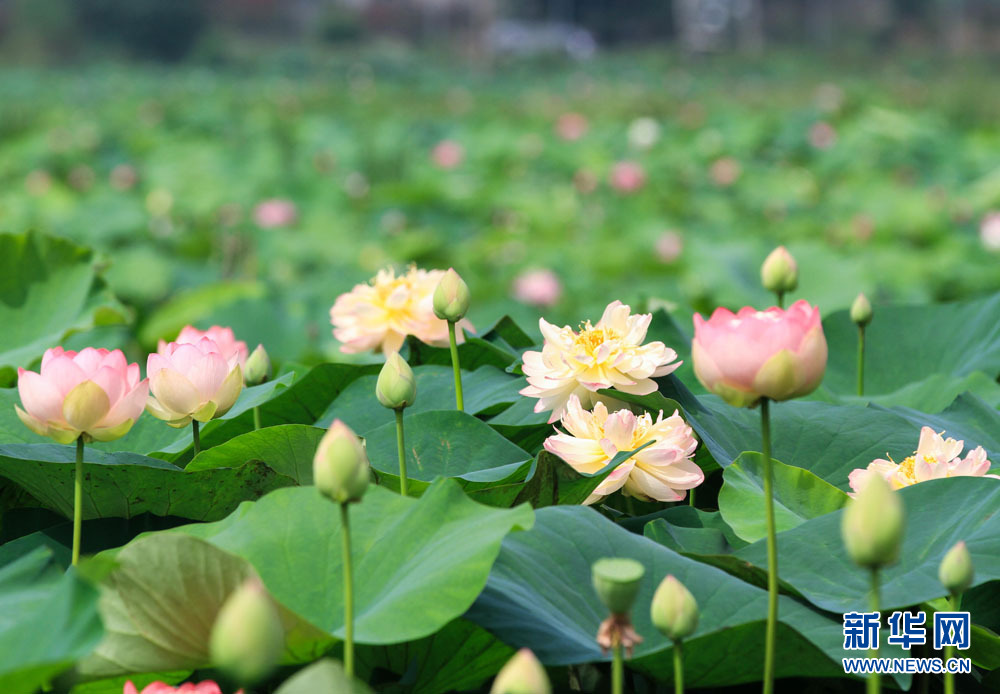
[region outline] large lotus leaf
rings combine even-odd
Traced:
[[[329,659],[322,659],[304,668],[287,680],[276,690],[275,694],[370,694],[372,690],[365,684],[359,680],[349,678],[340,662]]]
[[[245,581],[255,575],[253,569],[245,560],[222,551],[208,543],[182,533],[154,533],[138,538],[112,555],[116,565],[101,585],[100,613],[107,633],[94,653],[78,666],[79,676],[88,679],[104,678],[124,674],[193,669],[209,665],[209,639],[216,616],[229,595]],[[285,631],[285,662],[301,662],[315,658],[332,644],[331,638],[279,604],[279,610]]]
[[[82,512],[84,519],[112,517],[129,518],[147,512],[159,515],[172,515],[198,520],[216,520],[228,514],[242,501],[254,499],[276,488],[293,484],[292,480],[276,473],[265,465],[251,462],[233,468],[206,470],[189,473],[163,460],[126,452],[106,453],[87,447],[84,453],[84,482]],[[0,444],[0,475],[16,483],[46,507],[72,518],[75,474],[75,447],[71,445],[43,444]]]
[[[591,587],[592,562],[604,557],[628,557],[640,562],[647,568],[631,617],[642,639],[629,666],[666,681],[671,675],[670,643],[650,622],[649,607],[655,588],[666,575],[673,574],[690,589],[699,603],[700,617],[697,631],[685,643],[685,682],[692,687],[720,686],[760,680],[767,593],[721,570],[686,557],[618,526],[592,509],[577,507],[551,507],[537,510],[535,528],[506,538],[486,587],[466,616],[508,643],[530,648],[546,665],[563,665],[608,660],[594,641],[599,625],[608,614]],[[844,677],[841,663],[843,640],[842,624],[784,595],[780,599],[778,677]]]
[[[763,458],[762,454],[749,452],[743,454],[723,472],[723,484],[718,497],[719,510],[723,518],[739,537],[748,542],[753,542],[766,537],[766,531]],[[807,520],[835,511],[845,505],[849,498],[846,493],[805,469],[787,465],[772,459],[775,522],[778,533],[801,524]]]
[[[249,461],[260,461],[279,474],[292,479],[299,484],[311,484],[313,459],[317,447],[326,430],[302,424],[290,424],[267,427],[237,436],[224,443],[201,452],[184,469],[189,472],[222,468],[236,468]]]
[[[100,640],[103,632],[97,609],[98,595],[96,590],[79,578],[75,570],[65,573],[47,548],[39,547],[19,559],[0,568],[0,690],[7,694],[31,694],[47,683],[53,677],[93,650]]]
[[[0,367],[26,367],[47,349],[58,345],[69,333],[89,328],[101,323],[120,322],[124,319],[123,311],[106,290],[96,272],[91,252],[67,240],[30,232],[25,234],[0,234],[0,326]]]
[[[937,598],[946,593],[937,579],[938,565],[946,552],[958,541],[966,541],[975,569],[975,585],[1000,578],[1000,479],[961,477],[923,482],[900,490],[906,514],[903,544],[899,562],[882,570],[881,601],[884,609],[900,608]],[[823,609],[838,613],[865,608],[870,576],[851,562],[845,553],[840,529],[842,510],[808,521],[779,535],[779,576],[812,603]],[[736,552],[736,557],[760,567],[766,567],[766,542],[760,541]]]
[[[401,642],[426,637],[463,613],[481,591],[504,536],[513,529],[530,527],[534,517],[526,504],[510,510],[486,507],[468,500],[454,480],[442,480],[429,487],[420,499],[403,497],[380,487],[370,487],[361,503],[349,506],[354,549],[355,601],[355,638],[359,643],[382,644]],[[286,606],[329,633],[341,636],[343,625],[341,538],[340,510],[310,486],[278,490],[253,503],[245,504],[223,521],[179,528],[251,563],[274,596]]]
[[[381,405],[375,396],[377,374],[359,377],[346,387],[319,419],[316,425],[326,427],[335,419],[340,419],[362,436],[377,427],[395,421],[394,412]],[[526,385],[523,380],[510,375],[493,366],[483,366],[474,371],[462,373],[465,413],[478,414],[519,400],[518,391]],[[426,411],[455,409],[454,378],[451,366],[426,365],[413,368],[418,393],[415,402],[403,412],[407,418]]]

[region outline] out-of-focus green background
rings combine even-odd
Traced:
[[[35,230],[62,236],[97,250],[110,288],[133,312],[134,326],[108,338],[147,348],[187,324],[225,323],[286,361],[338,357],[327,314],[336,296],[387,266],[457,267],[475,295],[472,320],[482,327],[507,312],[530,328],[540,314],[569,324],[596,317],[609,300],[675,307],[683,323],[692,311],[770,301],[759,285],[759,264],[775,244],[786,244],[801,264],[799,292],[827,312],[846,306],[861,289],[878,301],[948,300],[1000,289],[1000,176],[999,12],[991,2],[684,0],[660,3],[552,2],[176,0],[0,0],[0,232]]]

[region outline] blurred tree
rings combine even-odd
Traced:
[[[173,61],[184,58],[196,43],[208,24],[207,0],[77,0],[75,7],[81,23],[91,35],[111,45],[117,45],[136,57]]]

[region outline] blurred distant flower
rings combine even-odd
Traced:
[[[587,169],[579,169],[574,175],[574,185],[578,192],[582,194],[589,194],[596,190],[599,180],[596,174]]]
[[[822,111],[830,113],[838,111],[843,104],[844,98],[843,90],[835,84],[829,83],[824,83],[817,87],[814,98],[816,106]]]
[[[461,144],[452,140],[443,140],[436,145],[432,150],[431,157],[434,164],[440,168],[445,169],[453,169],[459,166],[463,161],[465,152]]]
[[[523,369],[529,385],[519,392],[523,395],[539,398],[534,412],[553,411],[548,422],[554,422],[561,417],[572,395],[576,395],[584,407],[588,407],[605,398],[597,394],[597,390],[614,388],[631,394],[644,395],[656,390],[657,386],[653,378],[667,375],[680,366],[676,352],[659,341],[643,344],[653,314],[631,315],[630,307],[616,300],[609,304],[596,326],[587,321],[575,332],[569,325],[559,328],[540,318],[539,324],[544,340],[542,351],[526,351],[523,356]]]
[[[145,687],[140,692],[131,681],[127,681],[124,687],[123,694],[222,694],[220,687],[213,681],[207,680],[199,683],[185,683],[175,687],[171,686],[160,681],[153,682]],[[243,689],[236,691],[236,694],[243,694]]]
[[[389,209],[383,213],[380,219],[380,226],[382,230],[389,234],[397,234],[401,232],[406,228],[407,220],[405,213],[397,209]]]
[[[248,347],[244,341],[236,339],[232,328],[214,325],[204,332],[190,325],[186,325],[180,332],[176,339],[178,344],[197,344],[203,337],[214,341],[222,355],[228,362],[235,358],[241,367],[245,365],[248,355]],[[164,350],[167,342],[160,340],[158,346],[159,351]]]
[[[260,201],[253,210],[253,217],[255,222],[259,227],[267,229],[291,226],[296,222],[298,214],[296,206],[292,201],[282,198],[273,198]]]
[[[164,217],[168,215],[173,205],[174,200],[172,195],[168,190],[158,188],[150,191],[146,197],[146,207],[148,212],[155,217]]]
[[[562,295],[562,286],[558,277],[553,271],[546,269],[537,269],[524,272],[515,278],[513,286],[514,298],[523,303],[535,306],[551,306],[556,304]]]
[[[112,187],[120,191],[125,191],[130,189],[138,182],[138,174],[134,167],[128,164],[117,164],[111,171],[109,175],[109,182]]]
[[[721,187],[728,187],[737,181],[741,174],[741,167],[738,161],[731,157],[722,157],[713,162],[710,169],[710,174],[712,179],[715,184]]]
[[[612,169],[609,180],[610,184],[615,190],[626,194],[635,192],[642,188],[646,180],[646,175],[642,167],[638,163],[630,161],[622,161],[615,164]]]
[[[581,139],[586,133],[589,127],[586,117],[581,114],[573,112],[570,112],[560,115],[555,124],[555,133],[562,139],[568,141],[575,141]]]
[[[85,191],[92,187],[96,178],[93,169],[86,165],[78,165],[71,170],[68,175],[68,181],[72,187],[80,191]]]
[[[931,479],[962,476],[985,476],[1000,479],[998,475],[988,475],[991,465],[986,452],[981,446],[969,451],[964,459],[960,457],[964,446],[964,441],[945,438],[927,426],[921,428],[917,451],[898,464],[891,460],[877,459],[864,468],[854,469],[849,476],[849,483],[854,492],[858,492],[864,486],[869,475],[878,474],[886,480],[892,489],[898,489]]]
[[[361,172],[353,171],[346,176],[344,183],[344,189],[348,196],[355,199],[359,199],[364,197],[368,194],[370,187],[368,180]]]
[[[678,231],[669,230],[662,233],[657,239],[655,245],[655,249],[657,256],[661,262],[668,264],[673,263],[681,254],[683,250],[683,237]]]
[[[52,179],[49,173],[43,170],[33,170],[26,176],[25,183],[25,187],[28,193],[35,196],[39,196],[43,195],[49,191],[52,185]]]
[[[448,323],[433,314],[433,294],[445,271],[425,270],[412,267],[406,273],[399,276],[390,268],[380,270],[370,283],[358,284],[349,292],[339,296],[330,311],[333,334],[342,343],[340,350],[345,353],[355,353],[373,350],[385,353],[398,352],[408,334],[428,344],[441,347],[448,346]],[[461,328],[472,329],[472,324],[465,319],[457,325]],[[459,343],[464,340],[463,330],[456,330]]]
[[[659,140],[660,134],[660,127],[657,121],[648,117],[643,117],[633,120],[628,129],[627,133],[629,144],[636,149],[645,150],[650,148]]]
[[[992,211],[985,216],[982,221],[980,227],[980,237],[983,247],[990,251],[1000,251],[1000,211]]]
[[[634,450],[648,443],[653,442],[613,470],[583,503],[590,504],[624,487],[624,494],[648,501],[676,502],[685,499],[686,491],[704,482],[704,472],[692,460],[697,444],[691,429],[676,411],[665,419],[661,410],[654,422],[649,412],[638,416],[625,408],[610,414],[602,402],[595,403],[593,412],[585,411],[576,395],[569,398],[560,422],[568,433],[558,433],[545,440],[543,448],[563,460],[580,473],[597,473],[619,452]]]
[[[808,138],[811,145],[815,148],[821,150],[826,150],[830,149],[836,144],[837,138],[837,133],[834,127],[825,121],[820,121],[813,124],[809,131]]]
[[[179,429],[194,420],[205,422],[225,414],[235,403],[243,387],[243,377],[238,355],[223,356],[220,347],[207,336],[194,343],[161,343],[157,353],[149,354],[147,361],[147,373],[150,384],[150,396],[145,407],[150,414]]]

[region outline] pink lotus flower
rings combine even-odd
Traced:
[[[815,148],[821,150],[827,150],[831,148],[836,144],[837,138],[837,133],[833,126],[824,121],[819,121],[812,125],[809,131],[809,142]]]
[[[458,143],[452,140],[443,140],[436,145],[432,151],[431,156],[433,163],[440,168],[445,169],[452,169],[458,167],[462,162],[464,158],[464,148]]]
[[[762,312],[750,307],[743,307],[736,315],[724,308],[717,308],[707,322],[699,313],[694,316],[695,335],[692,345],[694,370],[700,382],[710,391],[734,406],[753,406],[763,397],[781,401],[807,394],[816,388],[824,375],[827,358],[827,346],[820,319],[819,309],[800,299],[785,311],[774,306]]]
[[[855,493],[861,490],[871,474],[881,475],[894,490],[931,479],[962,476],[976,476],[1000,479],[999,475],[988,475],[991,464],[984,449],[980,446],[968,452],[965,458],[960,458],[965,442],[951,438],[945,439],[927,425],[921,429],[917,450],[898,464],[890,459],[876,459],[865,468],[854,469],[849,476],[849,483]]]
[[[298,214],[296,206],[292,201],[280,198],[275,198],[262,201],[256,205],[253,211],[253,216],[257,225],[264,229],[291,226],[296,222]]]
[[[39,374],[20,368],[18,372],[18,388],[23,410],[15,405],[16,412],[23,423],[34,432],[64,444],[71,443],[82,435],[85,442],[115,440],[126,434],[143,411],[149,388],[148,380],[140,380],[139,364],[129,364],[121,350],[85,348],[78,353],[57,347],[44,352]]]
[[[588,129],[588,122],[585,116],[574,112],[563,113],[557,120],[555,127],[555,131],[560,138],[567,141],[574,141],[578,140],[584,136]]]
[[[683,237],[678,231],[669,230],[662,233],[655,242],[655,248],[656,254],[660,261],[666,264],[672,263],[679,258],[683,250]]]
[[[1000,251],[1000,211],[994,211],[987,214],[983,219],[980,226],[980,239],[984,248],[990,251]]]
[[[161,345],[157,353],[150,354],[146,363],[151,393],[145,408],[154,416],[175,427],[185,426],[194,419],[200,422],[207,422],[226,413],[236,401],[243,387],[243,379],[238,354],[234,353],[227,358],[213,340],[203,336],[197,343],[185,344],[174,342]]]
[[[123,694],[222,694],[220,687],[213,681],[207,680],[199,683],[186,683],[182,684],[176,688],[160,681],[153,682],[145,687],[139,692],[134,684],[130,680],[124,685]],[[243,689],[236,691],[236,694],[243,694]]]
[[[742,170],[739,161],[731,157],[722,157],[715,161],[710,168],[710,175],[714,183],[721,187],[727,187],[735,183],[740,177]]]
[[[578,398],[573,394],[560,421],[569,434],[557,433],[544,442],[545,449],[563,460],[579,472],[593,474],[603,469],[618,452],[634,450],[648,443],[653,442],[614,469],[601,483],[584,503],[590,504],[623,487],[625,494],[644,500],[671,502],[683,500],[687,491],[704,482],[704,472],[692,460],[697,444],[691,429],[676,411],[665,419],[662,410],[654,422],[649,413],[637,416],[626,408],[610,414],[603,403],[597,402],[592,413],[584,410]]]
[[[619,192],[627,194],[636,192],[644,186],[646,180],[646,176],[643,168],[637,163],[629,161],[623,161],[615,164],[611,172],[609,181],[611,186]]]
[[[244,367],[249,354],[247,344],[241,340],[236,340],[233,330],[229,327],[224,327],[215,325],[204,331],[198,329],[188,324],[180,332],[175,341],[179,344],[197,344],[204,338],[208,338],[214,342],[225,359],[230,362],[235,356],[240,366]],[[163,352],[166,346],[166,341],[160,340],[158,346],[158,351]]]
[[[526,271],[515,278],[513,286],[513,295],[520,302],[535,306],[552,306],[556,304],[562,295],[562,286],[558,277],[553,271],[546,269]]]

